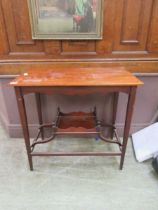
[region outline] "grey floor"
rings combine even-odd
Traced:
[[[129,141],[124,168],[123,171],[118,170],[119,159],[112,157],[64,157],[34,158],[34,171],[30,172],[28,168],[27,159],[23,141],[23,139],[12,139],[8,138],[4,130],[0,127],[0,210],[84,210],[158,210],[158,177],[152,169],[150,161],[143,163],[137,163],[134,157],[132,149],[131,142]],[[64,142],[62,138],[42,148],[50,150],[53,145],[54,150],[62,150],[66,148],[68,150],[73,150],[89,148],[89,150],[103,150],[105,146],[99,141],[92,139],[76,140],[72,139],[68,139]]]

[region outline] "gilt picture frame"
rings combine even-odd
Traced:
[[[103,15],[103,0],[28,0],[28,5],[33,39],[44,39],[73,40],[77,40],[102,39]]]

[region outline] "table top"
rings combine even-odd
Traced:
[[[10,85],[15,86],[23,87],[40,86],[50,86],[54,87],[63,86],[136,86],[144,84],[136,77],[122,67],[109,68],[99,67],[88,67],[84,68],[78,67],[61,67],[59,68],[53,67],[51,68],[33,68],[31,69],[19,76],[17,76],[17,78],[10,82]]]

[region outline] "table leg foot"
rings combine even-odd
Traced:
[[[122,170],[123,169],[124,157],[126,155],[121,155],[120,164],[119,169]]]
[[[28,157],[29,165],[30,171],[33,171],[33,167],[32,156],[30,157]]]

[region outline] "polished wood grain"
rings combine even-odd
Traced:
[[[101,60],[103,61],[90,62],[89,60],[84,62],[78,61],[69,62],[65,61],[57,62],[49,61],[45,62],[44,60],[37,62],[34,61],[30,63],[27,59],[27,61],[20,62],[16,61],[14,62],[8,61],[10,62],[6,64],[4,60],[3,59],[4,63],[0,64],[0,77],[6,78],[10,77],[12,78],[25,72],[32,68],[54,68],[62,66],[69,68],[70,67],[85,67],[85,68],[89,67],[93,67],[93,68],[97,67],[110,68],[114,68],[123,67],[130,72],[135,73],[142,75],[150,75],[157,74],[158,70],[157,65],[158,67],[158,61],[152,60],[151,62],[150,60],[146,61],[140,61],[136,59],[135,58],[134,62],[130,61],[120,61],[118,60],[117,62],[110,60],[108,62]]]
[[[63,40],[48,40],[50,41],[40,40],[36,41],[32,40],[30,23],[27,2],[27,0],[0,0],[0,38],[1,42],[0,49],[0,74],[11,74],[15,75],[27,70],[32,66],[42,65],[47,67],[51,65],[57,65],[70,63],[71,66],[80,65],[80,66],[93,65],[97,65],[112,66],[125,66],[130,72],[158,72],[157,64],[158,64],[157,22],[158,0],[116,0],[104,1],[103,34],[103,40],[85,40],[81,41]]]
[[[123,68],[103,68],[99,67],[93,68],[91,67],[87,68],[75,67],[77,68],[72,67],[70,68],[62,67],[64,68],[60,68],[40,69],[41,68],[35,69],[31,69],[27,72],[26,72],[19,76],[13,81],[10,84],[14,86],[56,86],[54,87],[61,86],[95,86],[130,86],[135,86],[143,84],[143,83],[129,72],[127,71]]]
[[[158,1],[154,1],[153,8],[153,12],[151,18],[150,31],[149,29],[150,33],[149,31],[148,47],[148,51],[153,52],[157,52],[158,54],[158,29],[157,25],[158,19]]]
[[[152,9],[153,0],[120,0],[117,7],[116,8],[116,15],[115,28],[114,49],[116,51],[124,51],[129,52],[134,51],[135,53],[139,51],[141,51],[145,53],[146,49],[146,44],[148,36],[148,32],[150,20]]]

